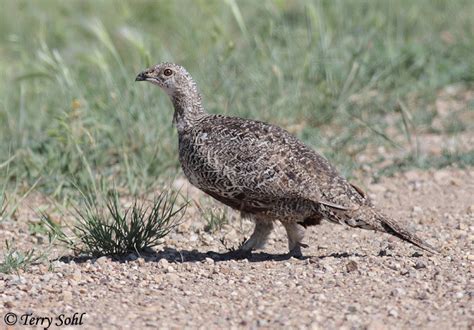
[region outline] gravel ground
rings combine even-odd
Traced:
[[[310,247],[304,250],[307,259],[286,259],[286,241],[283,228],[278,226],[265,250],[256,252],[250,259],[230,260],[220,239],[235,247],[251,230],[252,224],[236,220],[215,234],[203,232],[204,224],[194,209],[189,210],[187,219],[178,229],[163,240],[163,247],[141,256],[131,255],[118,261],[105,257],[95,259],[54,261],[51,265],[37,265],[18,275],[0,275],[0,304],[3,315],[9,311],[18,315],[18,322],[25,322],[20,316],[29,312],[35,317],[53,317],[53,323],[59,324],[69,316],[85,314],[82,319],[83,326],[90,328],[259,328],[291,327],[306,328],[353,328],[378,329],[412,328],[441,329],[453,328],[474,329],[474,250],[474,169],[462,170],[452,168],[436,171],[412,171],[385,179],[376,184],[359,182],[387,212],[407,224],[422,237],[442,250],[442,254],[433,256],[388,235],[343,227],[325,223],[308,231],[306,241]],[[0,241],[13,236],[23,241],[26,246],[34,241],[27,231],[21,216],[15,221],[0,223]],[[44,322],[43,327],[47,326],[47,320],[29,318],[28,322]],[[190,197],[202,196],[190,188]]]

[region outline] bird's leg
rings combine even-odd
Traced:
[[[253,233],[249,239],[242,245],[241,250],[245,252],[250,252],[251,250],[263,248],[273,228],[273,222],[268,220],[263,220],[255,219],[255,228]]]
[[[301,247],[308,247],[306,244],[302,243],[304,236],[305,232],[305,228],[301,225],[295,222],[282,222],[286,230],[288,238],[289,255],[299,258],[303,256],[301,251]]]

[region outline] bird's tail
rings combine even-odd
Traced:
[[[427,243],[398,222],[371,206],[364,206],[357,210],[348,218],[344,222],[349,226],[375,230],[388,233],[417,246],[422,249],[434,254],[439,253],[437,249]]]

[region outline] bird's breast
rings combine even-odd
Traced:
[[[200,133],[198,134],[181,136],[179,140],[179,158],[184,174],[193,185],[205,191],[210,189],[224,192],[233,191],[233,185],[226,172],[225,166],[221,166],[219,158],[207,139],[208,137],[206,133]]]

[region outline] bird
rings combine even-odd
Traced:
[[[263,248],[277,221],[285,227],[288,241],[288,256],[303,258],[302,249],[309,246],[303,242],[307,227],[318,225],[324,220],[334,223],[391,234],[431,253],[439,252],[404,226],[375,207],[365,192],[342,176],[327,159],[281,127],[260,121],[206,112],[196,83],[187,70],[178,64],[163,62],[146,69],[136,76],[135,81],[146,81],[158,86],[169,96],[174,108],[173,121],[178,133],[179,159],[184,174],[191,184],[220,202],[240,212],[241,216],[254,221],[255,225],[252,235],[239,247],[241,252],[249,254],[254,250]]]

